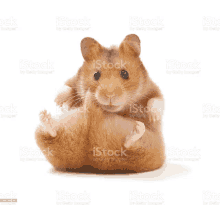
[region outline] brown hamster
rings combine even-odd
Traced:
[[[41,118],[42,124],[36,129],[36,140],[38,145],[43,152],[50,163],[57,168],[66,168],[73,169],[82,167],[84,165],[89,165],[100,170],[119,170],[140,172],[153,170],[161,167],[165,160],[164,144],[161,129],[161,120],[163,112],[163,97],[158,87],[150,78],[140,58],[140,41],[138,36],[132,34],[125,37],[119,47],[106,48],[102,46],[95,40],[91,38],[84,38],[81,42],[81,49],[83,57],[85,61],[75,76],[66,82],[67,90],[61,93],[56,97],[55,101],[60,107],[64,107],[67,110],[58,118],[53,118],[45,111],[41,112]],[[51,154],[47,154],[46,149],[49,149]]]

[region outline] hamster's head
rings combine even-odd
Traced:
[[[127,106],[136,101],[137,98],[141,96],[141,92],[144,84],[143,84],[147,74],[145,69],[139,57],[140,53],[140,41],[137,35],[132,34],[127,36],[122,42],[118,48],[114,46],[108,49],[102,46],[95,40],[91,38],[84,38],[81,43],[81,47],[83,58],[84,56],[85,61],[79,72],[79,92],[82,96],[89,90],[92,94],[92,99],[105,110],[111,112],[118,112],[123,110]]]

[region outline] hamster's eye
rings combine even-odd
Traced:
[[[101,73],[99,71],[95,73],[94,76],[95,80],[99,80],[100,76],[101,78]]]
[[[127,71],[126,70],[122,70],[121,73],[120,73],[122,78],[124,79],[128,79],[129,75]]]

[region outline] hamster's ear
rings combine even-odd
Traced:
[[[140,46],[140,40],[138,36],[134,34],[129,34],[131,35],[127,35],[120,45],[119,48],[119,53],[123,54],[122,55],[138,57],[140,54],[141,49]]]
[[[94,59],[100,55],[103,51],[103,47],[95,40],[92,38],[87,37],[85,38],[81,41],[81,50],[83,57],[86,60],[84,61],[89,61]]]

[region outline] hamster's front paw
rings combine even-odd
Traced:
[[[41,112],[40,115],[40,119],[44,126],[45,131],[49,133],[52,137],[56,137],[57,134],[56,129],[57,122],[53,119],[52,120],[51,114],[48,114],[46,110],[45,110]]]
[[[63,103],[62,107],[61,108],[62,112],[65,113],[69,111],[70,109],[70,108],[67,103]]]
[[[140,122],[141,121],[136,121],[136,125],[133,131],[130,135],[126,136],[126,138],[124,146],[127,148],[128,148],[132,145],[139,139],[142,137],[145,131],[145,127],[144,123]]]
[[[155,122],[161,120],[164,108],[164,103],[162,99],[154,98],[153,98],[149,100],[148,105],[148,111],[149,121],[151,122]]]

